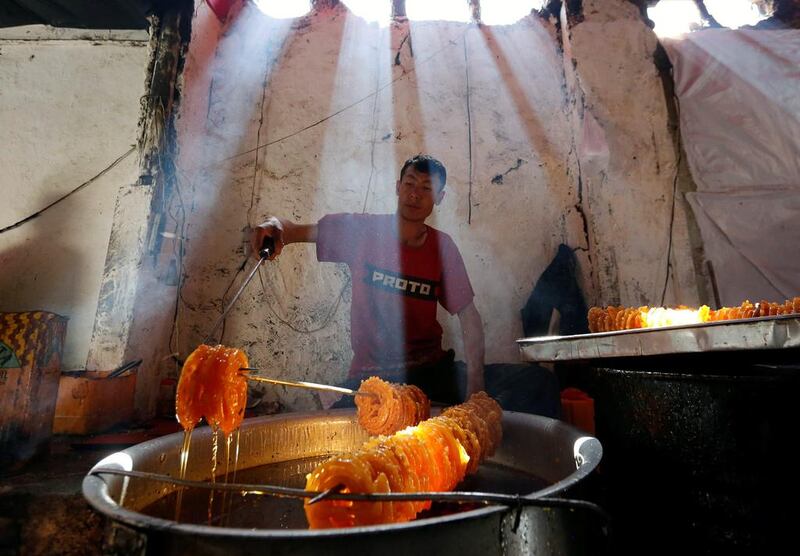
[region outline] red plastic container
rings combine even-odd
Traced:
[[[562,420],[566,421],[574,426],[587,432],[593,435],[595,434],[594,411],[594,400],[584,392],[576,388],[569,387],[561,391]]]

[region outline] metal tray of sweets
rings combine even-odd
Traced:
[[[608,359],[668,356],[709,353],[735,353],[751,352],[758,355],[778,351],[797,362],[800,358],[800,341],[800,315],[785,315],[687,325],[564,336],[533,337],[516,340],[524,360],[538,362],[586,361]]]

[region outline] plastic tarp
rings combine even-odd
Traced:
[[[721,303],[735,306],[745,299],[778,301],[800,295],[800,30],[705,30],[687,35],[683,39],[665,40],[664,45],[673,64],[676,93],[679,99],[681,132],[688,163],[698,191],[686,194],[702,235],[706,257],[712,265]]]

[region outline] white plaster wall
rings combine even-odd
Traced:
[[[393,212],[394,184],[402,160],[422,150],[441,158],[449,171],[448,192],[432,223],[452,235],[464,255],[486,326],[487,362],[517,361],[515,341],[521,334],[519,311],[561,242],[580,248],[579,259],[589,302],[652,300],[665,268],[656,260],[666,237],[673,158],[667,133],[666,111],[652,59],[655,39],[643,25],[634,23],[620,0],[621,24],[598,3],[583,24],[571,30],[579,76],[566,72],[554,24],[531,16],[514,25],[484,29],[462,24],[437,22],[401,22],[386,28],[366,24],[341,6],[288,24],[264,18],[247,3],[233,22],[221,27],[202,2],[198,4],[184,77],[179,136],[183,200],[187,210],[185,275],[179,308],[179,349],[183,358],[203,339],[221,309],[223,292],[228,300],[245,274],[235,272],[245,258],[243,229],[272,214],[312,223],[328,212]],[[252,363],[272,375],[324,382],[341,381],[349,364],[349,291],[346,268],[317,263],[314,246],[291,246],[250,285],[227,321],[222,342],[246,348]],[[609,139],[610,161],[581,180],[578,148],[583,127],[584,93]],[[269,389],[266,395],[293,410],[319,407],[314,394],[288,389]],[[456,319],[443,314],[448,343],[463,357]],[[646,98],[633,102],[629,88],[635,84]],[[592,227],[587,239],[581,209]],[[631,35],[612,40],[602,32]]]
[[[100,172],[135,145],[147,60],[147,37],[124,32],[120,41],[107,32],[101,37],[35,27],[4,31],[0,36],[0,127],[3,145],[0,154],[1,228],[26,218]],[[43,309],[70,317],[62,368],[85,367],[118,189],[136,181],[138,165],[135,151],[105,175],[35,219],[0,236],[0,311]]]

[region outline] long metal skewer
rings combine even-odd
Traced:
[[[245,374],[246,378],[249,380],[287,386],[327,391],[354,396],[360,395],[365,396],[377,397],[377,394],[370,392],[362,392],[346,388],[317,383],[301,381],[292,381],[253,376]],[[259,369],[251,367],[242,367],[239,371],[258,371]]]

